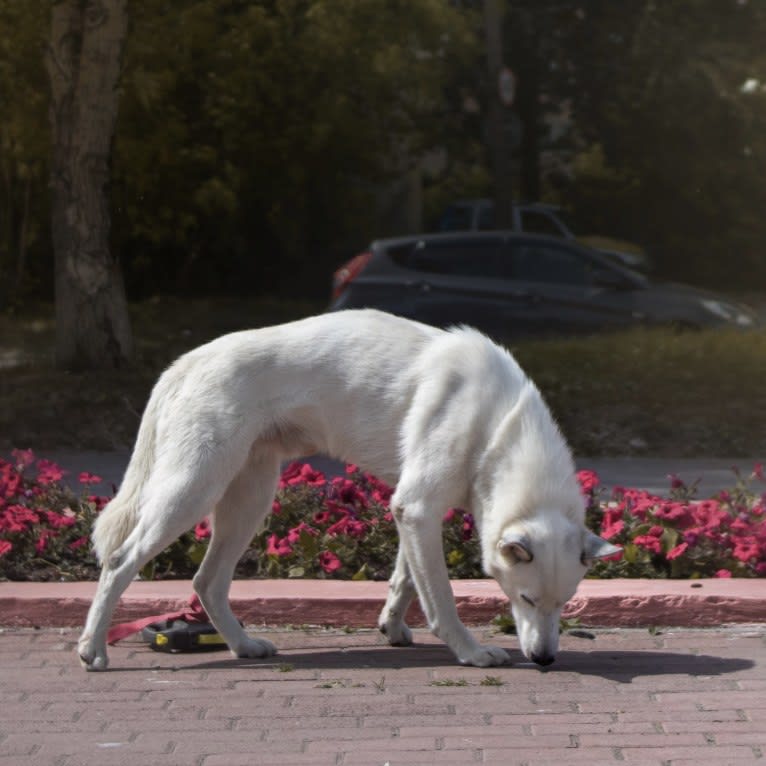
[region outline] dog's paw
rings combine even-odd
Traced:
[[[264,658],[276,655],[278,650],[272,643],[264,639],[246,638],[244,642],[235,649],[231,649],[237,658]]]
[[[103,671],[107,669],[108,665],[108,658],[105,646],[101,648],[94,647],[89,639],[84,639],[79,642],[77,651],[82,666],[88,671]]]
[[[479,667],[486,667],[510,664],[510,656],[506,650],[499,647],[482,645],[478,645],[467,653],[459,655],[458,659],[461,664]]]
[[[412,630],[403,622],[386,624],[381,622],[378,627],[381,633],[385,634],[388,641],[391,646],[410,646],[413,642]]]

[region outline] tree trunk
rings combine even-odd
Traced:
[[[127,27],[127,0],[57,0],[52,7],[51,40],[46,62],[51,84],[51,117],[53,144],[51,179],[52,211],[52,235],[55,258],[56,359],[59,366],[74,368],[119,367],[128,362],[132,354],[132,338],[125,294],[119,262],[111,253],[109,245],[110,221],[108,190],[111,148],[118,105],[118,86]]]

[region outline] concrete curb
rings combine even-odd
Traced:
[[[766,581],[753,579],[657,580],[584,580],[564,611],[565,618],[579,618],[581,624],[596,627],[646,627],[650,626],[711,627],[724,624],[766,622]],[[233,582],[230,596],[234,611],[245,624],[373,627],[385,600],[387,588],[386,582],[367,582],[300,580],[243,580]],[[66,627],[83,625],[96,586],[94,582],[52,583],[0,582],[0,625],[7,627]],[[120,622],[182,609],[193,592],[190,581],[134,582],[124,594],[114,620]],[[494,580],[465,580],[452,583],[461,618],[468,624],[486,624],[496,615],[507,611],[507,601]],[[423,615],[415,604],[408,615],[408,621],[414,626],[424,625]]]

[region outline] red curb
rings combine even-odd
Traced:
[[[563,613],[566,618],[578,618],[583,625],[606,627],[645,627],[650,626],[709,627],[730,623],[766,623],[766,583],[763,579],[734,579],[696,580],[584,580]],[[231,600],[235,614],[247,624],[292,625],[320,625],[372,627],[385,600],[387,582],[367,582],[300,580],[242,580],[232,583]],[[0,582],[0,625],[8,627],[65,627],[82,625],[96,586],[95,582],[55,583]],[[191,581],[136,582],[126,590],[115,616],[116,622],[134,619],[184,608],[192,592]],[[507,611],[507,601],[494,580],[465,580],[452,583],[461,618],[468,624],[485,624],[498,614]],[[408,618],[413,626],[423,624],[422,612],[414,605]]]

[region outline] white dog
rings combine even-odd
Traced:
[[[447,507],[460,507],[473,512],[480,535],[484,569],[496,578],[511,602],[523,654],[543,666],[552,662],[557,651],[560,612],[593,560],[619,550],[585,529],[583,504],[571,455],[540,394],[509,353],[473,329],[440,330],[373,310],[338,312],[275,327],[227,335],[183,355],[159,378],[147,405],[131,460],[119,492],[97,519],[93,537],[103,572],[77,650],[87,670],[107,668],[106,633],[117,600],[142,566],[208,514],[212,514],[213,537],[193,584],[207,613],[236,657],[267,657],[277,652],[269,641],[248,637],[231,611],[227,597],[235,566],[271,506],[283,460],[319,452],[358,464],[396,487],[391,503],[400,539],[399,552],[379,626],[392,644],[408,644],[413,639],[402,616],[417,593],[430,627],[465,665],[490,666],[508,662],[505,649],[479,644],[458,618],[441,545],[442,518]]]

